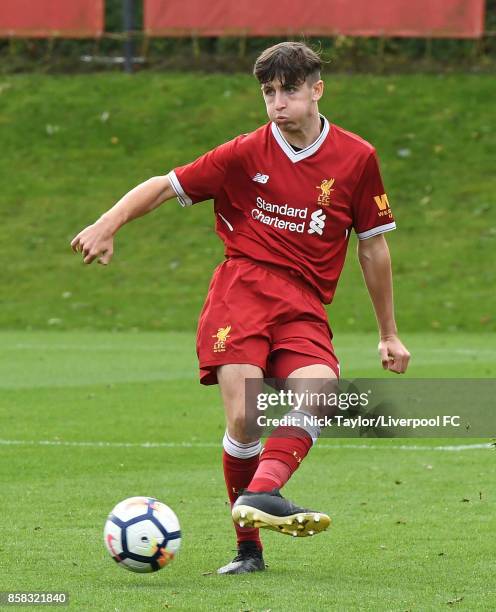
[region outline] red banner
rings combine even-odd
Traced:
[[[484,22],[484,0],[282,0],[270,4],[263,0],[144,0],[144,25],[146,33],[151,36],[182,36],[186,35],[209,36],[245,35],[250,36],[334,36],[339,34],[353,36],[424,37],[478,38],[483,34]]]
[[[58,37],[71,38],[98,37],[102,35],[104,26],[104,0],[0,0],[0,37],[18,37],[35,38]]]

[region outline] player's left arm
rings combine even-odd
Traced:
[[[380,340],[378,348],[383,368],[396,373],[405,373],[410,359],[410,354],[399,338],[394,313],[392,274],[390,253],[384,234],[380,235],[358,241],[358,256],[364,278],[375,312],[379,328]]]

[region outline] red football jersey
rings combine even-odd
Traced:
[[[323,119],[323,128],[316,142],[298,152],[287,142],[276,124],[271,122],[248,134],[240,136],[208,152],[193,162],[170,172],[168,176],[181,204],[185,206],[213,198],[216,217],[216,231],[224,242],[226,256],[242,256],[284,267],[300,274],[317,292],[323,303],[331,303],[344,262],[351,229],[356,231],[359,239],[364,239],[395,229],[395,224],[382,181],[374,147],[363,139]]]

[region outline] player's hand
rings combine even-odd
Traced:
[[[397,335],[388,336],[388,337],[381,338],[378,347],[383,369],[400,374],[405,372],[408,366],[410,358],[410,354]]]
[[[110,262],[113,255],[113,235],[106,224],[102,219],[87,227],[78,234],[74,238],[71,242],[71,247],[74,253],[82,253],[83,257],[83,263],[90,264],[96,259],[98,259],[98,263],[106,265]]]

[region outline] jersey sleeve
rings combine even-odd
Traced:
[[[387,195],[384,188],[381,176],[377,157],[374,150],[369,156],[354,192],[352,201],[353,213],[353,226],[360,240],[369,238],[395,229],[396,225],[390,207]]]
[[[217,147],[190,163],[176,168],[167,175],[176,194],[179,203],[184,207],[203,201],[216,198],[224,185],[228,168],[233,159],[237,138]]]

